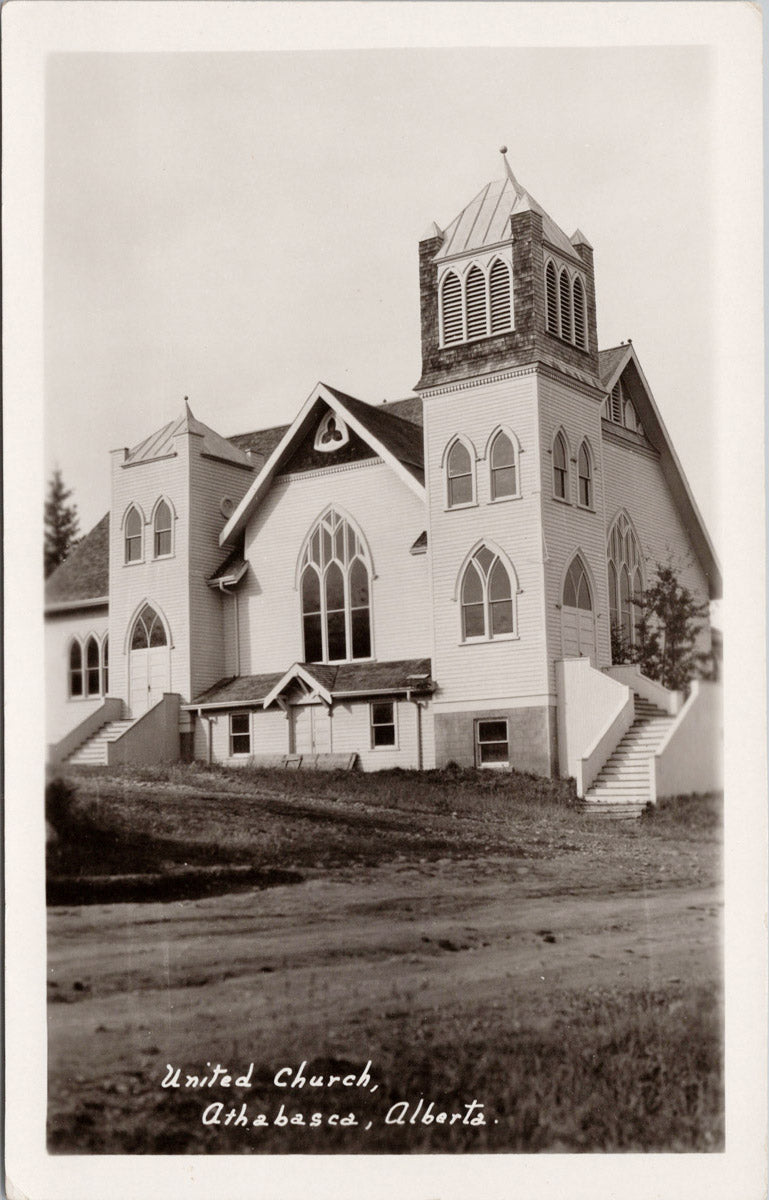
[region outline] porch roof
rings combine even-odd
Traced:
[[[425,659],[385,662],[353,662],[334,664],[316,664],[296,663],[285,672],[234,677],[222,680],[183,707],[189,710],[261,705],[283,683],[286,687],[295,679],[311,680],[318,685],[318,692],[327,693],[333,700],[360,696],[414,692],[422,694],[432,692],[431,659]]]

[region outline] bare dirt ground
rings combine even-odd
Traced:
[[[397,1095],[397,1059],[459,1022],[471,1040],[475,1023],[484,1041],[533,1034],[560,1019],[566,1032],[587,1003],[594,1021],[625,997],[657,997],[668,1018],[694,994],[720,996],[721,892],[712,863],[703,868],[702,846],[692,858],[661,844],[636,848],[649,858],[649,870],[629,871],[624,882],[581,855],[521,862],[503,856],[325,870],[297,885],[182,902],[54,908],[49,911],[50,1128],[52,1149],[215,1150],[199,1120],[205,1106],[228,1095],[164,1091],[160,1086],[169,1063],[199,1074],[218,1062],[240,1072],[253,1061],[263,1076],[267,1109],[285,1100],[299,1107],[319,1107],[302,1093],[270,1094],[270,1079],[278,1067],[326,1057],[390,1074],[389,1096]],[[478,1148],[575,1148],[579,1133],[562,1140],[537,1117],[533,1129],[499,1142],[479,1139]],[[177,1130],[166,1144],[142,1135],[149,1114],[174,1104],[179,1126],[190,1125],[189,1142]],[[291,1131],[285,1149],[301,1149],[304,1131]],[[354,1099],[333,1097],[337,1107],[350,1111]],[[409,1149],[440,1149],[440,1144],[415,1142]],[[373,1140],[357,1150],[393,1147]],[[584,1069],[596,1070],[597,1052]]]

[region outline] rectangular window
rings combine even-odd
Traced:
[[[479,767],[501,768],[509,766],[508,724],[506,720],[480,720],[475,723],[476,741],[476,762]]]
[[[251,718],[249,713],[230,714],[230,755],[251,755]]]
[[[371,742],[372,748],[396,746],[395,703],[390,701],[371,703],[370,709],[371,731]]]

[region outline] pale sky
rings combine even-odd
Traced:
[[[488,181],[503,174],[499,146],[507,143],[512,170],[569,236],[578,225],[595,248],[599,344],[605,348],[631,337],[711,534],[718,503],[712,480],[714,430],[713,315],[712,59],[705,47],[347,51],[222,54],[60,54],[49,59],[46,96],[45,340],[46,475],[57,463],[74,493],[84,533],[109,507],[109,449],[134,444],[179,413],[187,394],[195,415],[225,435],[290,421],[318,379],[372,402],[409,396],[420,373],[417,245],[431,220],[444,227]]]

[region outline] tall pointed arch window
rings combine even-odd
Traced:
[[[557,336],[559,332],[558,317],[558,296],[557,277],[555,267],[552,261],[548,261],[545,276],[546,306],[546,325],[547,331]]]
[[[490,328],[492,334],[510,330],[512,326],[512,300],[511,277],[509,267],[499,259],[495,259],[489,274]]]
[[[610,531],[607,546],[610,618],[612,633],[618,638],[632,646],[636,643],[638,631],[638,602],[643,592],[643,561],[637,537],[626,515],[622,512],[617,518]]]
[[[462,293],[460,281],[457,275],[452,271],[444,277],[441,287],[441,302],[442,340],[444,345],[459,342],[463,339],[464,331]]]
[[[125,560],[127,564],[141,561],[143,556],[142,538],[143,534],[143,522],[140,514],[135,507],[131,507],[126,517],[124,526],[125,546]]]
[[[70,646],[69,655],[69,695],[73,698],[78,698],[84,696],[83,661],[82,647],[77,640],[73,640]]]
[[[492,501],[513,497],[519,495],[518,484],[518,470],[516,448],[512,440],[504,431],[500,431],[494,438],[491,446],[490,457],[490,467],[491,497]]]
[[[472,339],[478,337],[485,336],[488,332],[487,292],[485,276],[479,267],[474,265],[468,273],[465,284],[466,302],[467,338]]]
[[[319,520],[308,539],[302,558],[300,584],[303,629],[304,659],[309,663],[371,658],[370,569],[363,542],[350,524],[332,508]]]
[[[101,678],[101,669],[99,645],[95,637],[91,635],[88,639],[85,652],[86,664],[85,676],[86,688],[86,695],[91,696],[100,694]]]
[[[590,452],[587,442],[583,441],[580,446],[578,454],[578,501],[580,506],[589,509],[593,508],[593,482],[592,461]]]
[[[109,672],[109,639],[105,636],[102,646],[102,692],[105,696],[108,694]]]
[[[462,641],[485,640],[514,635],[515,631],[513,587],[509,572],[499,556],[486,545],[482,545],[473,555],[464,571],[461,583]]]
[[[142,609],[134,625],[131,643],[131,650],[136,650],[167,646],[167,640],[165,628],[161,619],[157,613],[150,605],[146,604]]]
[[[156,507],[153,524],[153,545],[155,558],[169,556],[172,552],[172,516],[169,504],[163,499]]]
[[[559,282],[560,320],[560,333],[562,340],[572,341],[572,305],[571,282],[567,271],[564,267],[561,272]]]
[[[553,460],[553,488],[555,498],[568,501],[568,454],[565,440],[563,434],[559,432],[554,440],[552,456]]]
[[[447,506],[451,508],[472,504],[475,499],[475,485],[473,463],[473,457],[469,449],[462,441],[457,438],[450,447],[446,461]]]
[[[585,350],[587,345],[585,302],[585,291],[581,280],[578,275],[574,280],[573,293],[574,342],[578,348]]]

